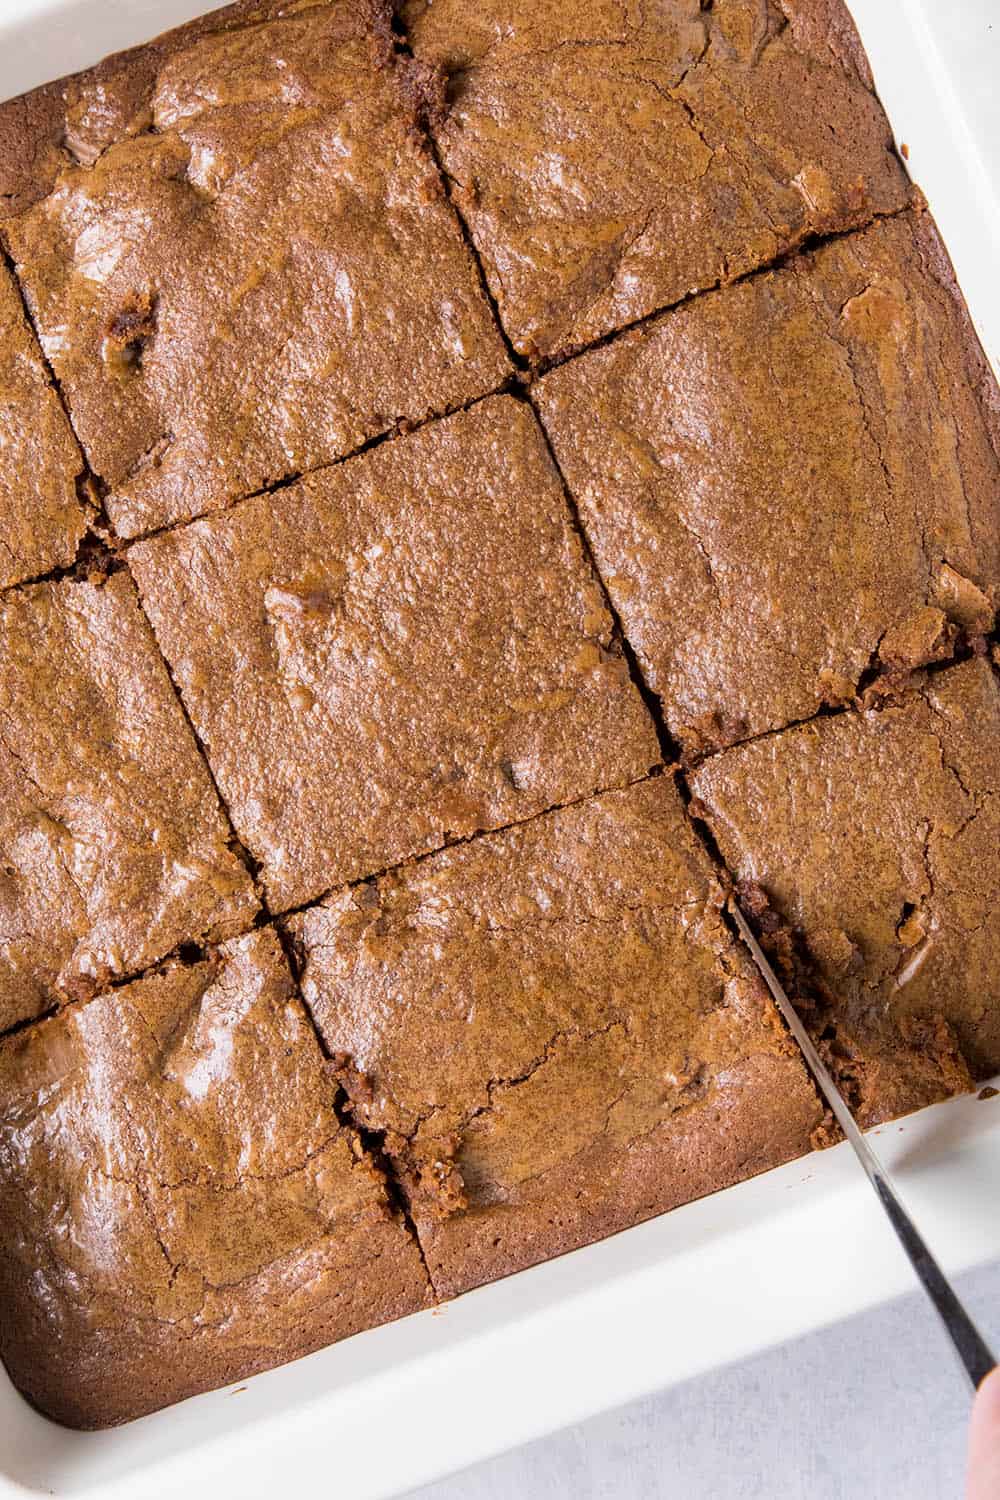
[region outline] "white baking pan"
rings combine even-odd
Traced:
[[[0,1500],[26,1495],[90,1496],[94,1500],[226,1500],[334,1491],[361,1500],[390,1495],[614,1405],[859,1311],[911,1287],[910,1273],[848,1149],[838,1146],[427,1313],[366,1334],[233,1389],[201,1397],[111,1433],[79,1434],[59,1429],[28,1409],[0,1371]],[[890,118],[935,212],[987,352],[1000,369],[1000,167],[996,148],[1000,143],[1000,10],[992,0],[854,0],[853,7]],[[1000,1258],[1000,1101],[969,1098],[941,1105],[875,1134],[935,1252],[951,1272]],[[0,99],[140,41],[207,8],[196,0],[0,0]]]

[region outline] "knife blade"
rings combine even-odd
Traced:
[[[800,1048],[809,1069],[864,1170],[916,1274],[942,1322],[974,1391],[997,1365],[994,1356],[903,1205],[888,1172],[858,1126],[844,1098],[756,938],[735,898],[730,896],[729,907],[734,922],[792,1036]]]

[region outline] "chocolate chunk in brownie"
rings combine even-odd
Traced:
[[[103,583],[66,581],[14,590],[0,598],[0,1031],[57,1003],[91,993],[104,979],[137,972],[185,941],[220,939],[250,925],[257,908],[250,877],[228,842],[232,836],[128,576],[119,572]]]
[[[15,1383],[44,1412],[75,1427],[105,1427],[280,1363],[424,1305],[429,1290],[414,1241],[389,1207],[383,1181],[352,1130],[341,1125],[332,1106],[336,1089],[273,933],[261,931],[225,945],[212,961],[153,973],[7,1039],[0,1047],[0,1350]]]
[[[379,1132],[403,1182],[436,1290],[446,1296],[583,1244],[804,1152],[821,1112],[801,1062],[754,973],[720,920],[721,892],[669,776],[611,793],[443,852],[417,865],[337,894],[291,921],[304,953],[303,992],[337,1063],[357,1122]]]
[[[548,375],[537,387],[539,409],[577,503],[602,576],[674,736],[690,755],[808,717],[824,705],[848,701],[872,674],[900,672],[953,653],[957,637],[990,631],[1000,593],[1000,396],[956,291],[948,262],[929,216],[907,214],[851,235],[735,287],[708,295]]]
[[[623,5],[620,0],[479,0],[405,0],[403,14],[415,55],[447,73],[447,113],[434,130],[457,204],[468,223],[508,335],[522,355],[546,356],[577,347],[706,287],[734,279],[815,234],[848,228],[906,205],[910,191],[852,24],[840,0],[660,0],[654,5]]]
[[[1000,686],[986,659],[977,658],[922,677],[903,698],[881,709],[835,715],[725,752],[705,762],[694,775],[693,788],[729,867],[739,879],[759,887],[802,946],[826,1000],[816,1019],[828,1031],[835,1062],[850,1079],[865,1123],[918,1106],[1000,1069],[1000,883],[996,854],[1000,833]]]
[[[77,480],[83,469],[82,458],[57,395],[50,385],[39,348],[25,320],[18,291],[6,267],[0,264],[0,589],[72,563],[86,528],[86,518],[77,496]]]
[[[75,80],[89,108],[50,191],[3,227],[31,308],[92,468],[108,484],[107,510],[120,535],[129,537],[185,519],[342,456],[377,434],[459,405],[501,383],[510,369],[472,261],[432,160],[416,136],[422,70],[393,51],[382,6],[301,6],[270,22],[193,36],[188,46],[137,54],[133,89],[127,57],[105,87]]]
[[[525,404],[501,396],[269,495],[131,548],[128,560],[240,836],[257,859],[273,910],[304,904],[329,889],[476,830],[522,819],[549,806],[643,776],[660,759],[654,731],[612,634],[612,621],[569,518],[562,490],[533,414]]]

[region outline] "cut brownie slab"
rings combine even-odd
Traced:
[[[304,954],[303,992],[338,1065],[358,1123],[381,1132],[406,1188],[431,1274],[439,1293],[452,1294],[595,1239],[804,1152],[820,1116],[817,1099],[764,991],[720,920],[721,893],[666,775],[445,851],[426,861],[341,894],[291,920]]]
[[[111,487],[106,507],[120,535],[132,536],[199,513],[336,458],[396,424],[450,409],[502,383],[509,367],[474,267],[434,166],[413,130],[421,74],[408,59],[395,60],[383,6],[341,2],[242,28],[196,36],[186,48],[168,49],[152,73],[144,50],[134,64],[142,81],[129,122],[95,83],[81,141],[68,139],[77,160],[62,167],[49,195],[6,223],[5,232],[42,338],[94,471]],[[108,114],[117,122],[113,139],[107,140]]]
[[[0,1045],[0,1351],[16,1384],[46,1413],[72,1426],[104,1427],[285,1361],[424,1305],[429,1291],[416,1246],[389,1206],[382,1182],[353,1132],[340,1124],[333,1110],[334,1085],[273,933],[263,931],[227,944],[212,962],[168,967],[18,1034]]]
[[[710,294],[548,375],[536,388],[539,406],[608,588],[649,683],[660,697],[670,730],[691,754],[811,716],[821,705],[850,699],[869,670],[900,671],[950,652],[956,631],[988,632],[1000,594],[1000,399],[954,285],[947,259],[929,216],[906,214],[835,242],[733,288]]]
[[[828,717],[723,753],[700,766],[692,785],[731,871],[750,886],[761,889],[776,913],[803,942],[826,997],[818,1023],[829,1027],[835,1064],[856,1090],[857,1103],[866,1122],[896,1114],[969,1084],[968,1073],[979,1079],[1000,1069],[1000,685],[986,660],[977,659],[925,676],[902,701],[882,710]]]
[[[435,131],[457,204],[469,224],[506,329],[516,348],[527,356],[551,355],[582,344],[702,289],[750,271],[813,233],[855,226],[907,203],[909,190],[852,23],[840,0],[660,0],[654,5],[625,5],[619,0],[480,0],[406,0],[402,11],[415,55],[448,74],[448,112]]]
[[[5,266],[0,263],[0,589],[73,562],[87,523],[77,495],[76,482],[83,468],[81,455],[57,396],[49,382],[40,351],[25,321],[18,291]]]
[[[257,908],[249,875],[227,842],[229,829],[127,575],[121,572],[102,584],[69,581],[14,590],[0,599],[0,1031],[58,1002],[90,993],[106,978],[136,972],[185,941],[229,936],[252,921]]]
[[[660,759],[654,730],[612,637],[611,619],[569,519],[561,486],[529,407],[501,396],[271,495],[131,548],[129,558],[151,617],[239,833],[259,862],[273,910],[300,905],[334,887],[478,829],[518,820],[551,805],[642,776]]]

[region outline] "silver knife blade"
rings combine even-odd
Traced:
[[[961,1364],[975,1391],[997,1364],[994,1357],[902,1203],[888,1173],[860,1129],[834,1079],[776,975],[735,898],[731,897],[728,905],[735,924],[789,1030],[798,1045],[811,1072],[843,1132],[866,1173],[916,1273],[952,1341]]]

